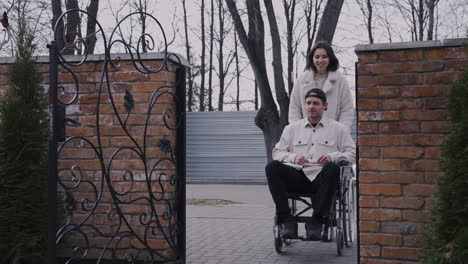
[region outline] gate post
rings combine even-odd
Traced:
[[[58,95],[57,90],[58,78],[57,47],[55,41],[52,41],[51,44],[47,45],[50,51],[49,62],[49,107],[48,111],[49,117],[49,122],[48,141],[49,145],[48,152],[48,250],[47,256],[48,264],[56,264],[56,220],[57,184],[57,139],[55,133],[57,130],[56,109],[58,105]]]
[[[185,112],[186,104],[185,106],[186,86],[186,67],[181,67],[176,70],[176,80],[177,86],[175,91],[177,98],[180,98],[180,105],[177,105],[177,117],[182,119],[175,122],[180,124],[176,133],[176,144],[177,176],[185,175],[179,178],[177,189],[178,195],[178,203],[177,205],[178,211],[177,215],[179,226],[182,230],[178,233],[177,241],[178,243],[177,254],[185,263],[186,257],[186,220],[186,209],[185,205],[186,199],[186,142],[186,117]]]

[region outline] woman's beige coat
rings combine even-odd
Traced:
[[[354,109],[352,95],[345,77],[339,71],[330,71],[322,89],[325,93],[327,97],[328,107],[325,112],[325,116],[338,121],[347,127],[350,128],[352,124],[354,116]],[[305,101],[304,97],[307,91],[313,88],[319,88],[314,80],[314,72],[311,70],[307,70],[300,75],[299,75],[295,82],[290,98],[289,113],[289,123],[303,118],[307,116],[307,111],[305,107]]]

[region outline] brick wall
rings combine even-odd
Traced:
[[[358,58],[357,99],[358,121],[359,169],[359,197],[360,263],[382,263],[389,264],[417,262],[421,245],[420,236],[430,217],[431,197],[436,179],[441,173],[439,163],[441,147],[450,130],[447,110],[448,96],[451,85],[468,62],[468,51],[462,46],[463,40],[453,40],[443,42],[437,41],[391,44],[362,45],[355,48]]]
[[[69,228],[82,223],[81,229],[85,236],[79,232],[69,232],[59,245],[59,256],[71,256],[74,247],[79,246],[86,247],[86,236],[92,250],[88,252],[87,258],[97,258],[106,245],[117,253],[117,258],[124,258],[126,253],[132,253],[141,260],[149,254],[138,250],[146,247],[144,243],[164,257],[173,258],[175,254],[166,240],[177,241],[176,226],[177,222],[175,165],[169,161],[171,154],[158,147],[160,140],[169,140],[172,147],[176,147],[176,130],[167,129],[163,120],[164,112],[168,110],[173,111],[172,118],[167,119],[169,126],[174,127],[176,106],[173,96],[163,93],[168,91],[175,93],[175,87],[160,88],[167,85],[175,86],[177,65],[169,64],[167,69],[155,74],[143,74],[137,71],[131,62],[124,59],[118,68],[109,67],[110,95],[105,81],[99,98],[99,91],[103,65],[102,56],[91,56],[82,66],[71,67],[79,82],[79,91],[76,101],[66,107],[67,117],[79,121],[79,126],[66,126],[66,136],[75,138],[68,141],[59,153],[59,179],[69,190],[68,200],[73,197],[73,214]],[[75,86],[72,75],[59,66],[59,82],[65,92],[59,96],[63,102],[70,101],[75,95]],[[124,126],[131,136],[127,135],[117,116],[124,122],[127,116],[124,101],[125,91],[130,91],[135,104]],[[3,94],[8,88],[6,69],[11,60],[3,60],[0,73],[0,90]],[[155,71],[161,67],[162,61],[156,57],[148,56],[143,65]],[[44,75],[44,84],[47,88],[49,76],[48,69],[47,58],[39,58],[39,69]],[[159,98],[151,111],[148,110],[153,92]],[[96,119],[98,101],[100,130],[99,135]],[[59,185],[59,192],[62,198],[66,198],[65,189]],[[112,197],[109,188],[111,184],[118,194]],[[110,184],[105,180],[102,165],[109,176]],[[112,240],[107,236],[114,232],[120,233]],[[107,251],[103,258],[111,258],[110,251]],[[123,213],[125,217],[119,217],[118,210]],[[111,102],[113,98],[116,113]],[[143,136],[147,127],[147,137]],[[145,156],[140,158],[139,152]],[[93,204],[99,199],[98,205]],[[95,229],[85,226],[92,225]]]

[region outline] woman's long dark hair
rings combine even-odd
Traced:
[[[314,45],[307,57],[307,62],[306,69],[308,70],[312,70],[316,73],[317,72],[317,68],[315,66],[313,62],[313,57],[316,49],[321,48],[323,48],[326,52],[330,60],[329,64],[327,68],[327,71],[335,71],[338,69],[339,65],[339,61],[335,55],[335,54],[331,46],[328,42],[323,41],[319,41],[314,44]]]

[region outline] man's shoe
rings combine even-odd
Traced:
[[[282,238],[289,239],[296,238],[297,236],[297,223],[293,221],[286,221],[280,224],[280,237]]]
[[[306,239],[308,240],[317,241],[321,240],[322,224],[312,223],[309,222],[305,224],[306,234]]]

